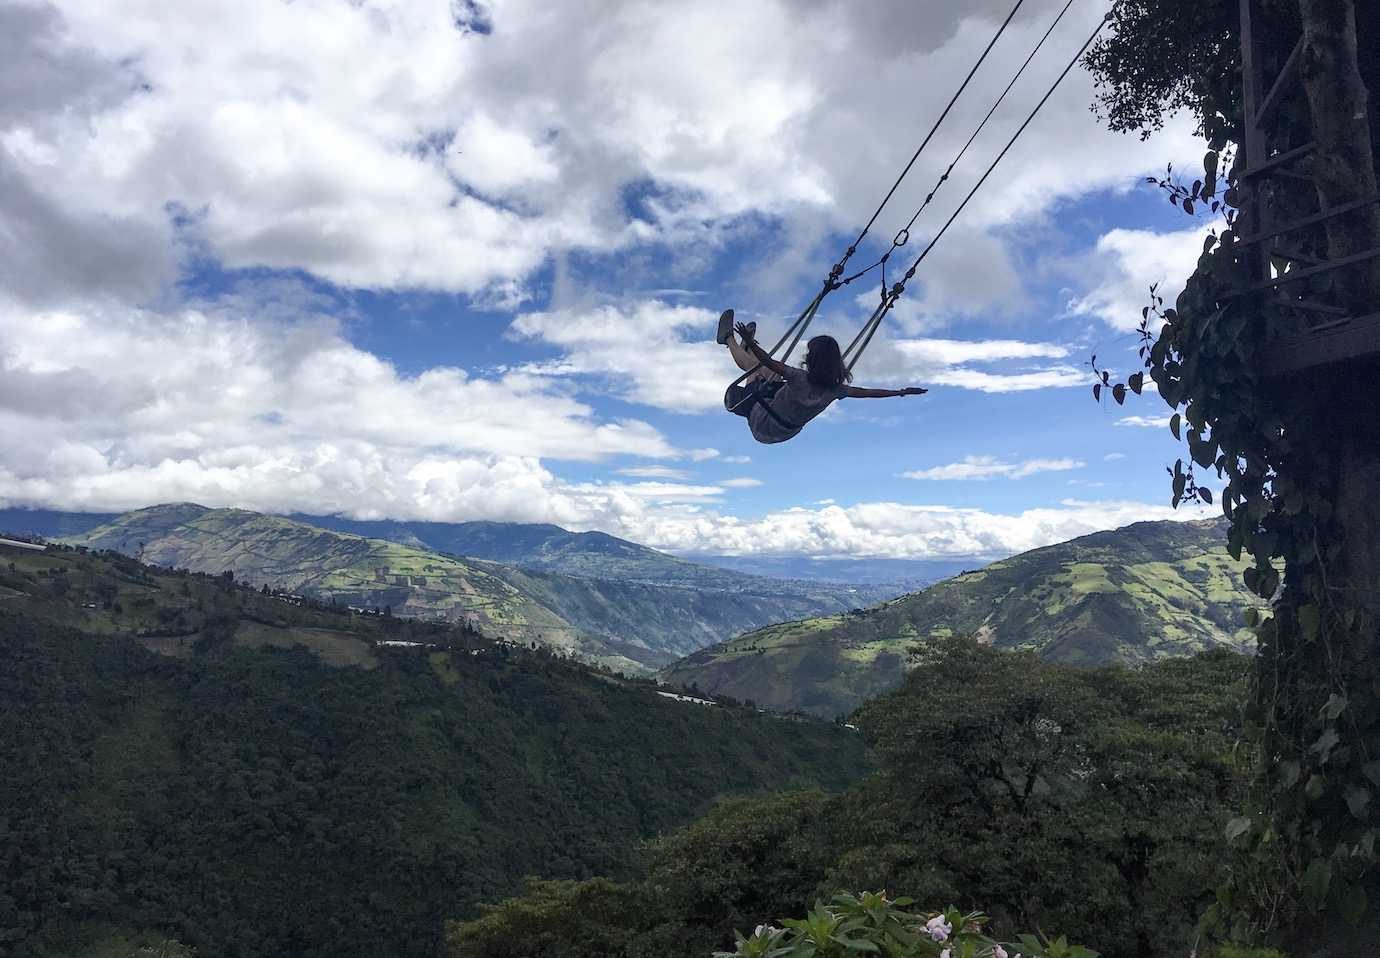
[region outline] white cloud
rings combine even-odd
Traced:
[[[247,304],[232,301],[165,313],[112,309],[34,314],[9,304],[0,310],[0,425],[0,504],[115,511],[161,501],[187,500],[279,512],[339,512],[360,517],[554,522],[574,529],[598,529],[679,552],[921,556],[1008,553],[1137,519],[1179,517],[1167,509],[1136,503],[1067,503],[1008,516],[979,510],[895,503],[825,504],[743,518],[719,512],[723,492],[745,482],[691,483],[663,474],[626,482],[569,482],[551,473],[541,458],[629,455],[670,458],[682,455],[646,424],[605,422],[565,395],[547,392],[544,379],[515,375],[483,380],[456,369],[435,369],[410,377],[343,340],[330,322],[315,317],[284,325],[244,319]],[[1032,463],[1002,464],[1013,474],[1052,466]]]
[[[998,478],[1021,479],[1041,472],[1064,471],[1082,468],[1086,465],[1083,461],[1070,458],[1046,459],[1033,459],[1017,462],[1003,462],[991,456],[967,456],[961,462],[938,466],[923,470],[909,471],[902,473],[905,478],[921,480],[987,480]]]
[[[1122,460],[1126,458],[1126,454],[1118,452],[1112,452],[1103,456],[1104,461],[1110,462]]]
[[[675,412],[702,412],[720,407],[724,388],[740,374],[725,348],[713,342],[712,333],[719,312],[703,308],[646,301],[520,314],[510,328],[516,337],[549,343],[563,349],[560,358],[521,367],[532,375],[592,377],[605,390],[627,400]],[[858,371],[859,381],[923,383],[997,393],[1085,385],[1088,373],[1066,363],[1039,364],[1030,369],[1030,361],[1065,358],[1070,349],[1056,344],[1015,340],[895,339],[885,330],[879,332]],[[845,344],[852,334],[837,316],[819,322],[811,333],[829,332]],[[763,326],[762,334],[770,343],[781,331]],[[1000,364],[1000,368],[973,368],[975,364]],[[790,361],[800,362],[798,351]]]
[[[677,469],[665,466],[645,466],[641,467],[628,467],[616,469],[616,474],[635,478],[652,479],[683,480],[689,478],[690,474],[685,470]]]
[[[962,368],[943,371],[935,374],[931,379],[935,383],[988,392],[1000,393],[1080,386],[1086,379],[1086,372],[1071,366],[1062,365],[1057,367],[1022,373],[998,374]]]
[[[1156,417],[1152,416],[1131,415],[1120,418],[1115,422],[1116,426],[1138,427],[1145,428],[1167,428],[1171,420],[1171,416]]]
[[[1191,520],[1205,517],[1201,512],[1129,501],[1092,501],[1067,499],[1056,507],[1028,509],[1011,515],[982,510],[883,502],[862,503],[846,508],[835,505],[780,510],[752,520],[696,512],[688,515],[650,514],[627,527],[633,538],[669,551],[692,554],[930,557],[979,555],[996,556],[1007,555],[1143,520]]]
[[[724,487],[738,489],[759,487],[764,484],[761,480],[750,477],[740,477],[720,481],[718,484]]]
[[[750,456],[742,455],[729,455],[721,457],[721,461],[728,464],[745,464],[752,461]]]
[[[627,400],[676,412],[701,412],[719,405],[724,390],[738,373],[726,349],[712,340],[717,311],[650,301],[623,306],[608,305],[585,309],[526,313],[518,316],[510,328],[515,336],[553,344],[564,350],[560,360],[531,364],[524,369],[536,375],[595,376],[607,391]],[[692,457],[698,460],[717,456],[717,450],[697,450]]]
[[[1003,12],[993,5],[881,3],[863,15],[846,2],[664,5],[637,0],[507,1],[488,7],[490,33],[457,28],[451,0],[218,4],[202,2],[121,6],[95,0],[65,0],[60,9],[34,0],[7,7],[3,33],[18,37],[0,80],[11,106],[0,108],[7,195],[28,204],[46,255],[64,250],[64,236],[105,266],[95,283],[116,290],[166,282],[175,244],[167,210],[184,210],[191,235],[227,265],[303,269],[346,287],[425,288],[484,294],[491,302],[519,302],[534,274],[554,254],[671,246],[689,263],[762,216],[779,222],[791,245],[806,250],[827,232],[850,228],[870,210]],[[971,309],[979,299],[1015,299],[1020,282],[989,228],[1034,216],[1070,196],[1130,184],[1138,170],[1195,153],[1186,121],[1173,123],[1154,150],[1104,130],[1090,113],[1091,79],[1076,70],[1021,141],[919,283],[929,309]],[[881,238],[914,207],[1005,80],[1009,62],[1042,31],[1056,0],[1027,5],[896,198],[876,233]],[[1005,109],[916,232],[939,224],[1059,64],[1053,54],[1034,66],[1026,96]],[[1071,14],[1049,47],[1059,52],[1077,41],[1096,12]],[[859,89],[908,89],[906,117],[898,123],[890,97],[857,96]],[[1067,175],[1067,143],[1079,143],[1079,176]],[[42,278],[50,294],[77,272]],[[139,262],[114,268],[133,249]],[[139,236],[124,248],[110,239]]]
[[[896,348],[902,355],[919,363],[950,366],[974,362],[989,362],[1008,359],[1061,358],[1068,354],[1069,348],[1047,343],[1036,343],[1008,340],[991,340],[967,341],[944,339],[912,339],[897,341]]]
[[[1092,252],[1077,262],[1088,291],[1068,303],[1069,312],[1074,315],[1095,317],[1118,330],[1134,330],[1141,324],[1143,308],[1149,303],[1149,286],[1156,283],[1166,305],[1172,305],[1196,266],[1210,226],[1204,224],[1178,231],[1160,232],[1151,230],[1115,229],[1101,236]]]
[[[776,522],[808,550],[919,552],[1029,541],[1018,518],[876,504],[740,519],[715,512],[728,484],[701,484],[669,466],[622,466],[633,482],[567,482],[549,471],[546,460],[712,460],[717,450],[679,450],[646,421],[599,416],[562,380],[583,376],[626,400],[673,411],[713,410],[736,369],[709,335],[718,309],[626,301],[627,290],[665,290],[668,299],[710,284],[728,241],[750,251],[737,282],[744,316],[794,313],[780,294],[816,280],[820,241],[865,217],[949,93],[951,80],[985,42],[1006,4],[891,0],[861,6],[836,0],[668,5],[636,0],[501,0],[486,7],[492,33],[455,28],[452,1],[180,3],[21,0],[0,6],[0,331],[0,492],[8,502],[110,510],[170,499],[371,516],[518,519],[608,530],[670,547],[730,551],[771,546]],[[1025,276],[998,227],[1031,222],[1070,197],[1130,184],[1135,171],[1197,150],[1179,123],[1148,152],[1139,141],[1103,132],[1088,111],[1090,80],[1076,73],[929,262],[859,370],[861,379],[930,383],[997,392],[1083,383],[1062,345],[919,338],[949,320],[1019,303]],[[512,334],[556,356],[493,376],[444,366],[411,375],[349,342],[307,294],[248,275],[257,295],[188,303],[174,281],[199,278],[200,265],[303,271],[348,289],[426,289],[467,293],[485,307],[515,311],[554,273],[549,309],[517,317]],[[874,232],[883,240],[923,194],[1006,76],[999,70],[979,76]],[[910,251],[947,213],[1004,136],[994,127],[916,231]],[[993,62],[1003,64],[1041,31],[1057,0],[1034,0],[1013,26]],[[1067,506],[1048,522],[1060,531],[1131,512]],[[856,95],[868,89],[911,90],[900,121],[892,98]],[[588,304],[560,289],[565,277],[592,288]],[[1079,176],[1068,176],[1067,143],[1079,143]],[[1087,29],[1072,19],[1051,50]],[[822,318],[842,331],[857,310]],[[1030,77],[1037,91],[1057,57]],[[1115,307],[1090,295],[1083,311]]]
[[[332,319],[316,312],[286,320],[272,315],[273,305],[230,299],[165,312],[93,306],[80,311],[34,311],[14,303],[0,304],[0,461],[13,496],[17,488],[52,490],[52,504],[69,506],[100,502],[110,507],[167,499],[243,492],[258,504],[273,499],[270,484],[301,491],[314,487],[335,506],[366,507],[370,476],[378,475],[380,502],[396,501],[405,485],[426,500],[428,485],[449,482],[462,475],[482,485],[486,475],[497,481],[512,471],[515,490],[527,475],[547,481],[536,458],[591,460],[620,455],[668,459],[681,455],[656,429],[640,421],[598,419],[589,407],[549,387],[549,381],[517,373],[483,379],[456,367],[433,367],[412,377],[344,340]],[[458,473],[434,468],[452,456],[467,463]],[[358,502],[336,501],[336,496],[361,496]],[[269,319],[249,319],[267,310]]]

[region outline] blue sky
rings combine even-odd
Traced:
[[[1170,160],[1184,166],[1202,151],[1182,122],[1146,143],[1104,132],[1090,111],[1091,80],[1075,72],[923,267],[856,374],[859,385],[927,385],[924,398],[842,401],[788,444],[761,447],[717,402],[735,368],[711,338],[717,312],[730,305],[771,339],[804,304],[937,114],[957,77],[1005,15],[1005,3],[846,3],[566,3],[333,2],[152,5],[144,18],[84,0],[25,0],[0,12],[21,53],[0,67],[0,84],[19,93],[0,108],[0,217],[0,425],[12,439],[0,453],[0,504],[104,511],[180,499],[258,509],[445,520],[545,521],[607,531],[681,553],[934,556],[1007,553],[1144,518],[1198,518],[1170,513],[1163,467],[1179,455],[1153,393],[1120,407],[1092,402],[1088,357],[1129,368],[1145,285],[1157,281],[1173,292],[1194,263],[1203,230],[1139,182]],[[1058,7],[1031,0],[873,233],[882,242],[904,221]],[[914,233],[912,252],[952,209],[1103,10],[1095,0],[1082,0]],[[830,298],[818,327],[844,336],[869,313],[878,286],[865,279]]]

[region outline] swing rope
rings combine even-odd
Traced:
[[[786,350],[780,356],[780,362],[786,362],[808,329],[825,297],[843,284],[840,280],[850,259],[864,239],[940,127],[1025,1],[1017,0],[969,71],[966,76],[855,240],[848,246],[840,260],[834,264],[821,289],[767,354],[774,358],[784,345]],[[760,364],[737,378],[732,385],[739,386],[761,368]]]
[[[1113,18],[1113,11],[1109,11],[1101,20],[983,174],[935,235],[908,268],[901,279],[889,289],[883,288],[881,301],[844,352],[846,368],[851,372],[853,366],[868,346],[885,316],[904,292],[906,284],[915,274],[918,268],[990,176],[1104,28]]]
[[[855,252],[902,183],[964,91],[1022,5],[1025,0],[1017,0],[1014,5],[920,144],[855,240],[848,246],[842,258],[831,270],[828,282],[832,288],[838,288],[838,279],[843,273],[848,261]]]
[[[1054,19],[978,125],[938,179],[912,217],[893,239],[891,248],[873,264],[843,279],[842,284],[847,285],[879,266],[882,267],[882,285],[885,289],[885,266],[893,252],[909,242],[911,229],[945,184],[954,170],[1023,74],[1073,4],[1074,0],[1066,0],[1065,4]]]

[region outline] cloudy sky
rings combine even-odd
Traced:
[[[779,0],[294,0],[0,0],[0,505],[112,511],[172,500],[363,517],[537,521],[600,529],[680,553],[932,556],[1007,553],[1144,518],[1199,517],[1169,511],[1163,465],[1177,456],[1158,397],[1095,405],[1087,358],[1129,368],[1144,287],[1157,280],[1175,291],[1197,256],[1202,232],[1142,185],[1143,174],[1202,156],[1184,123],[1145,142],[1104,132],[1090,111],[1092,80],[1080,70],[1071,76],[928,260],[856,372],[860,385],[928,385],[924,398],[842,401],[790,443],[762,447],[719,404],[735,367],[711,338],[718,311],[730,305],[773,337],[801,308],[885,191],[1010,6],[1008,0]],[[882,244],[904,223],[1061,5],[1028,0],[875,229]],[[941,224],[1106,9],[1102,0],[1076,0],[1046,49],[918,224],[910,251]],[[843,335],[867,317],[879,287],[862,280],[829,298],[818,327]]]

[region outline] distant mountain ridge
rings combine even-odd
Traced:
[[[855,558],[822,558],[806,556],[756,556],[695,555],[688,557],[694,561],[729,570],[764,576],[812,581],[885,586],[903,585],[903,591],[914,591],[967,570],[977,569],[1002,556],[970,556],[940,559],[900,559],[873,557]]]
[[[875,597],[873,590],[755,578],[703,567],[598,533],[570,533],[557,527],[463,524],[455,531],[443,524],[365,523],[337,522],[397,537],[384,539],[252,512],[180,503],[137,510],[67,537],[65,541],[140,556],[152,563],[218,574],[231,571],[239,579],[360,606],[389,607],[395,614],[469,622],[487,634],[525,642],[538,641],[586,659],[633,672],[645,672],[736,633],[774,621],[851,608]],[[433,543],[487,547],[488,555],[533,556],[527,567],[441,553]],[[541,571],[542,567],[585,570],[586,574]]]
[[[861,612],[813,618],[769,626],[697,652],[661,672],[667,682],[752,701],[761,706],[830,716],[849,713],[862,702],[898,685],[908,668],[908,650],[919,640],[971,633],[998,647],[1033,649],[1048,659],[1075,664],[1138,663],[1222,646],[1245,650],[1253,640],[1242,620],[1245,608],[1262,604],[1246,590],[1239,574],[1244,566],[1227,555],[1222,521],[1200,522],[1144,522],[1023,553]]]
[[[370,521],[294,514],[289,518],[322,528],[404,543],[458,556],[488,560],[535,570],[575,575],[736,590],[742,587],[744,575],[683,559],[599,531],[573,532],[555,525],[475,521],[452,523],[384,520]]]

